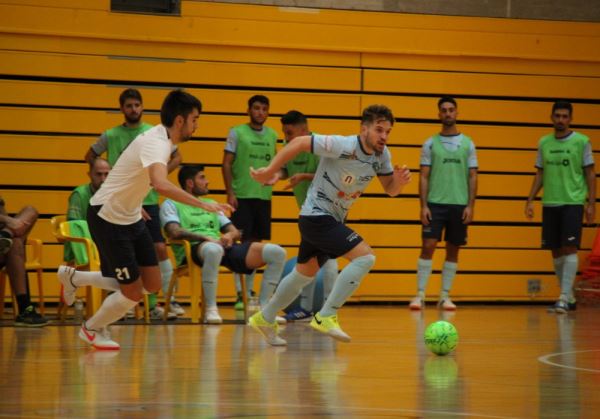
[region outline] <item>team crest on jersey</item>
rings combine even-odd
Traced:
[[[376,161],[372,163],[372,167],[375,172],[378,172],[381,168],[381,164],[377,161]]]

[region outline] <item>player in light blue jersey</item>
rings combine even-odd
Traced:
[[[276,346],[287,345],[286,341],[278,336],[278,328],[275,318],[277,312],[290,304],[300,293],[303,287],[313,280],[320,267],[330,258],[343,257],[351,261],[340,273],[329,296],[320,311],[316,313],[310,326],[340,341],[349,342],[350,338],[340,327],[336,313],[358,287],[375,262],[373,251],[360,235],[344,224],[348,211],[355,200],[361,195],[373,178],[377,177],[388,195],[396,197],[410,180],[410,171],[405,167],[392,166],[390,153],[386,146],[394,121],[391,110],[383,105],[372,105],[363,110],[360,134],[352,136],[318,135],[298,137],[283,148],[266,168],[250,169],[253,179],[264,184],[271,184],[278,179],[277,173],[288,161],[301,152],[308,151],[320,156],[320,162],[300,213],[299,224],[301,239],[296,267],[280,283],[269,303],[249,319],[249,325],[261,333],[269,344]]]

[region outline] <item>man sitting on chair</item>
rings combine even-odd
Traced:
[[[12,291],[16,298],[19,314],[15,320],[15,326],[22,327],[40,327],[48,325],[48,320],[37,312],[31,301],[28,280],[28,275],[25,267],[26,261],[25,253],[28,234],[36,223],[38,216],[37,210],[31,206],[24,207],[14,216],[9,216],[5,208],[5,203],[0,195],[0,269],[5,267],[11,284]]]
[[[225,266],[234,272],[247,274],[265,265],[259,299],[261,306],[267,302],[274,291],[280,279],[286,259],[286,251],[280,246],[269,243],[251,242],[237,243],[241,236],[240,232],[224,214],[211,213],[201,209],[170,200],[166,200],[161,207],[160,212],[161,223],[168,237],[173,240],[187,240],[191,242],[193,262],[202,267],[202,284],[204,293],[205,313],[205,322],[211,324],[223,323],[216,305],[216,294],[219,266]],[[187,192],[206,202],[215,202],[202,196],[208,194],[208,182],[202,165],[182,167],[178,175],[179,184]],[[177,266],[186,263],[183,246],[173,245]],[[278,319],[284,322],[283,318]]]

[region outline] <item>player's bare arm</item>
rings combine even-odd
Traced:
[[[421,223],[424,225],[429,225],[432,217],[431,212],[428,206],[427,199],[428,194],[429,190],[429,180],[431,168],[430,166],[421,165],[420,169],[419,182],[419,192],[421,213],[420,215]]]
[[[401,167],[395,164],[392,175],[382,176],[378,176],[378,178],[385,191],[388,195],[393,197],[398,195],[402,190],[404,186],[410,182],[411,178],[411,174],[409,169],[404,165]]]
[[[228,204],[237,209],[238,205],[237,199],[234,193],[232,185],[233,183],[233,174],[232,169],[233,163],[235,159],[235,154],[226,151],[224,154],[222,164],[222,173],[226,191]]]
[[[585,167],[585,171],[586,181],[588,188],[588,202],[585,208],[585,212],[586,220],[588,224],[593,224],[595,219],[595,213],[596,191],[596,175],[595,170],[593,165],[591,166]]]
[[[539,192],[542,188],[543,178],[543,169],[538,168],[532,184],[525,208],[525,214],[526,218],[531,219],[534,217],[534,209],[533,202],[535,198]]]
[[[477,191],[477,168],[469,168],[469,198],[468,203],[464,210],[462,219],[464,224],[468,224],[472,222],[474,214],[474,208]]]
[[[234,210],[229,204],[202,202],[192,195],[181,189],[170,182],[167,177],[167,165],[160,163],[154,163],[149,166],[149,172],[151,183],[155,190],[160,194],[166,197],[185,204],[204,209],[210,212],[229,212]]]
[[[250,167],[250,174],[253,179],[262,184],[267,184],[273,181],[278,174],[278,172],[286,163],[292,159],[302,151],[311,151],[311,136],[301,136],[303,137],[298,137],[284,147],[281,151],[277,153],[272,161],[267,167],[256,169]]]
[[[195,233],[189,231],[181,227],[181,225],[175,222],[169,222],[164,229],[169,239],[174,240],[179,240],[198,241],[202,242],[207,241],[218,243],[219,242],[210,237]]]

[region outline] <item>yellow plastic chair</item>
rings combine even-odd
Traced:
[[[58,242],[63,243],[69,242],[74,243],[81,243],[85,248],[88,259],[88,264],[78,264],[74,261],[65,261],[79,270],[88,271],[96,271],[100,270],[100,264],[96,247],[91,239],[83,237],[75,237],[70,234],[69,226],[65,215],[58,215],[51,218],[51,223],[52,231]],[[99,308],[102,298],[102,290],[91,287],[86,287],[86,314],[89,319]],[[59,307],[59,317],[63,320],[66,313],[66,307],[61,300]]]
[[[27,252],[27,259],[25,265],[26,272],[35,271],[37,276],[39,297],[38,297],[40,313],[44,316],[45,310],[43,284],[42,248],[42,241],[38,239],[28,238],[26,244],[26,245],[31,247],[32,252]],[[0,271],[0,314],[4,314],[5,302],[5,297],[7,278],[6,268],[2,268]],[[19,314],[15,293],[11,291],[13,310],[13,317],[16,318]]]
[[[191,305],[191,319],[192,323],[204,323],[205,319],[205,311],[206,307],[204,297],[201,275],[201,267],[193,262],[190,242],[186,240],[170,240],[169,244],[182,245],[185,252],[186,264],[176,267],[171,278],[165,300],[165,320],[169,310],[171,298],[175,285],[180,277],[187,277],[190,281],[190,287],[191,293],[190,297]],[[248,307],[246,287],[245,281],[242,274],[241,278],[242,294],[242,298],[244,305],[244,322],[248,321]]]

